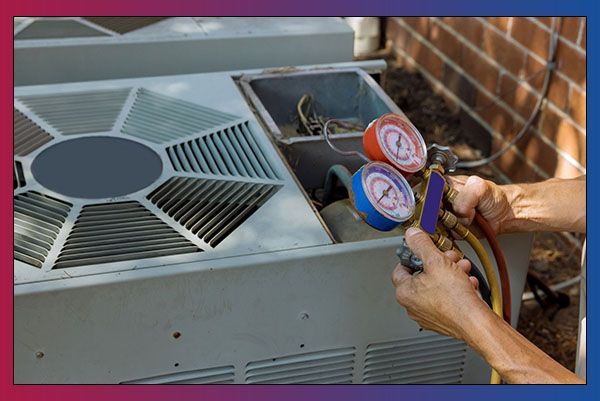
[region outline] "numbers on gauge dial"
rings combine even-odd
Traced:
[[[367,175],[366,182],[366,187],[371,196],[370,198],[375,202],[377,208],[378,207],[387,214],[395,219],[403,220],[412,213],[410,205],[411,203],[408,197],[393,179],[381,172],[373,172]]]
[[[395,124],[385,124],[379,131],[380,139],[380,143],[384,146],[387,153],[393,157],[394,161],[402,165],[407,165],[418,164],[423,156],[421,147],[419,146],[417,134],[411,126],[404,122],[398,122]]]

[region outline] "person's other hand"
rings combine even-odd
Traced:
[[[448,184],[459,192],[453,203],[453,208],[461,223],[466,226],[470,226],[477,211],[489,222],[493,230],[498,234],[503,233],[503,223],[509,219],[513,213],[507,195],[505,188],[496,184],[491,181],[485,180],[477,176],[453,176],[448,178]]]
[[[423,262],[423,271],[413,276],[407,268],[398,263],[392,275],[392,281],[395,287],[396,300],[407,309],[408,315],[419,324],[422,328],[435,331],[441,334],[464,340],[465,334],[463,330],[464,324],[475,316],[474,312],[488,307],[478,294],[478,282],[476,278],[467,276],[471,267],[470,262],[465,259],[460,260],[457,254],[452,251],[441,253],[437,248],[426,233],[416,228],[409,228],[405,234],[406,242],[411,249]]]

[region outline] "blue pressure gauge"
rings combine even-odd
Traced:
[[[352,177],[352,189],[355,208],[362,214],[365,221],[373,227],[381,231],[389,231],[411,218],[415,209],[415,202],[414,195],[410,186],[404,177],[395,168],[380,162],[370,162],[360,168]]]

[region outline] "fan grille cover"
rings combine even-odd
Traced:
[[[92,90],[21,96],[15,100],[15,141],[17,145],[13,171],[15,214],[15,259],[44,271],[192,254],[198,255],[219,246],[262,207],[283,185],[247,121],[234,115],[140,87],[133,88]],[[35,226],[41,226],[40,234],[35,232]]]

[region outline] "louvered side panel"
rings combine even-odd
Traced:
[[[435,335],[430,336],[406,339],[400,341],[368,345],[367,349],[363,377],[363,383],[458,383],[462,382],[467,346],[463,343],[450,338]]]
[[[15,189],[24,187],[26,184],[23,172],[22,165],[19,161],[13,161],[13,190]]]
[[[53,139],[53,136],[48,133],[28,118],[17,109],[13,108],[13,133],[14,143],[13,154],[19,156],[24,156]]]
[[[113,203],[84,206],[71,231],[57,259],[54,268],[63,268],[166,256],[198,252],[203,251],[182,236],[140,204],[136,202]]]
[[[61,228],[64,223],[72,205],[34,191],[30,191],[14,196],[13,202],[14,210],[14,220],[13,224],[14,234],[14,258],[30,265],[41,268]]]
[[[114,90],[102,90],[46,95],[25,96],[18,98],[31,110],[63,134],[68,135],[111,131],[129,94],[130,88]]]
[[[234,382],[234,366],[223,366],[214,368],[188,371],[163,375],[142,379],[124,382],[123,384],[230,384]]]
[[[167,148],[167,153],[174,169],[178,171],[195,172],[209,174],[231,176],[241,176],[245,177],[277,179],[277,175],[254,138],[248,123],[244,123],[235,125],[195,139],[172,146]]]
[[[279,357],[248,363],[246,370],[246,383],[326,384],[339,383],[352,383],[355,357],[355,347],[343,348]]]
[[[235,116],[189,102],[177,99],[141,88],[137,92],[133,106],[125,121],[122,131],[125,134],[137,137],[155,143],[162,143],[191,135],[237,119]]]
[[[200,179],[191,178],[173,177],[147,196],[149,200],[184,227],[213,247],[217,246],[221,242],[254,213],[280,188],[276,185]]]

